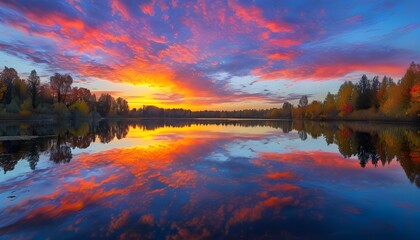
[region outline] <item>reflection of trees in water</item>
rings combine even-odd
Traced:
[[[347,158],[355,156],[359,159],[361,167],[365,167],[369,162],[375,166],[389,164],[394,159],[400,163],[410,181],[420,187],[420,137],[418,133],[418,127],[410,126],[401,127],[393,125],[380,124],[352,123],[333,123],[327,124],[320,122],[303,122],[295,125],[302,130],[298,131],[300,138],[303,134],[299,131],[305,131],[312,136],[324,137],[327,143],[334,142],[338,147],[340,153]]]
[[[30,168],[34,171],[39,160],[39,150],[37,145],[33,140],[28,150],[28,152],[25,156],[30,165]]]
[[[41,141],[29,140],[31,141],[0,141],[0,167],[2,167],[5,172],[14,170],[15,166],[19,160],[23,159],[27,159],[29,163],[31,169],[35,169],[36,166],[39,160],[39,153],[43,151],[48,151],[48,146]]]
[[[72,158],[72,154],[71,149],[67,142],[63,138],[63,136],[59,135],[58,136],[52,147],[50,149],[50,161],[52,161],[56,163],[69,163]]]
[[[108,143],[115,139],[121,139],[127,136],[130,127],[146,130],[153,130],[163,127],[188,127],[194,125],[212,125],[250,127],[259,127],[266,126],[279,129],[286,133],[295,130],[302,141],[306,140],[309,134],[312,138],[324,138],[327,144],[336,144],[341,154],[345,157],[357,156],[363,168],[370,163],[376,166],[389,164],[394,159],[400,163],[411,182],[416,183],[420,188],[420,138],[416,127],[388,125],[384,124],[347,123],[301,121],[270,121],[248,120],[232,120],[226,119],[222,120],[180,119],[168,119],[162,120],[121,121],[117,122],[102,121],[95,124],[87,123],[71,126],[34,126],[30,125],[12,126],[0,126],[0,135],[33,135],[48,136],[28,141],[0,141],[0,166],[6,172],[14,169],[19,160],[26,159],[29,163],[31,169],[35,169],[41,153],[50,154],[50,160],[56,162],[69,162],[72,157],[71,148],[86,148],[98,139],[102,143]]]
[[[167,127],[178,128],[189,127],[193,125],[206,126],[214,125],[223,126],[253,127],[269,127],[277,129],[282,129],[282,131],[286,133],[291,131],[293,129],[292,125],[292,121],[283,121],[261,120],[254,120],[232,119],[175,119],[164,119],[166,120],[158,119],[148,119],[150,120],[130,121],[127,122],[132,126],[137,127],[144,130],[154,130],[160,128]]]
[[[97,124],[82,123],[78,125],[68,126],[49,126],[45,125],[37,126],[32,126],[25,124],[21,125],[3,126],[0,127],[0,133],[6,136],[17,136],[22,135],[41,136],[37,138],[29,140],[12,140],[0,141],[0,166],[5,172],[14,170],[17,163],[21,160],[26,159],[31,169],[35,170],[36,166],[39,161],[41,154],[49,155],[49,160],[58,163],[67,163],[71,161],[72,157],[72,149],[77,148],[84,149],[89,147],[98,137],[102,143],[107,143],[111,141],[115,138],[120,139],[124,138],[128,133],[130,124],[124,123],[104,122]]]
[[[305,141],[307,138],[307,133],[305,131],[301,130],[299,130],[298,133],[299,136],[302,141]]]
[[[379,159],[379,157],[373,144],[373,143],[377,141],[377,134],[372,136],[368,133],[362,132],[355,132],[355,136],[356,150],[356,154],[359,160],[362,167],[365,167],[367,163],[371,160],[372,164],[377,165],[377,163]],[[374,141],[375,136],[376,136],[376,141]]]
[[[50,151],[50,160],[55,162],[56,163],[69,163],[72,158],[72,154],[70,146],[62,145],[60,146],[52,147]]]
[[[129,129],[129,124],[124,122],[118,122],[110,124],[111,123],[104,121],[100,122],[97,129],[98,129],[98,137],[101,143],[107,143],[111,142],[114,138],[121,139],[126,137],[128,133]]]

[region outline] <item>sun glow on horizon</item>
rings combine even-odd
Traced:
[[[415,22],[420,2],[402,2],[398,4],[387,4],[382,1],[356,2],[350,7],[344,2],[301,4],[296,2],[260,1],[254,2],[233,0],[184,2],[162,0],[141,2],[121,0],[83,2],[79,1],[40,1],[19,0],[0,2],[0,31],[2,35],[0,42],[0,57],[5,65],[16,69],[26,77],[32,69],[36,69],[45,79],[57,72],[71,74],[76,81],[75,86],[89,87],[94,92],[110,92],[113,96],[127,98],[131,108],[139,108],[145,105],[155,105],[159,107],[198,110],[266,109],[280,106],[284,102],[296,102],[300,95],[306,94],[314,100],[322,100],[328,91],[335,92],[344,80],[358,80],[362,73],[399,78],[403,75],[409,63],[420,59],[420,49],[414,40],[420,38],[420,27]],[[292,85],[300,85],[299,90]]]

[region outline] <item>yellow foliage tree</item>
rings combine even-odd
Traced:
[[[73,112],[79,112],[83,116],[87,116],[89,113],[89,107],[86,102],[82,101],[76,101],[76,102],[69,106],[69,110]]]
[[[384,103],[381,107],[380,110],[387,115],[393,117],[400,117],[404,115],[404,112],[402,107],[401,107],[404,101],[404,98],[401,92],[399,85],[395,85],[395,84],[390,86],[388,90],[386,95],[386,99]]]
[[[341,86],[338,92],[337,97],[336,106],[340,116],[343,116],[352,112],[354,109],[355,104],[358,97],[358,93],[356,88],[353,84],[352,82],[346,82],[341,85]]]
[[[309,106],[308,104],[306,111],[305,116],[311,119],[315,119],[319,118],[322,112],[322,105],[321,103],[317,101],[313,101]]]
[[[4,96],[5,91],[6,93],[7,88],[8,87],[0,82],[0,101],[2,101]]]
[[[322,112],[323,117],[326,117],[333,116],[336,108],[336,105],[334,97],[329,91],[324,101]]]

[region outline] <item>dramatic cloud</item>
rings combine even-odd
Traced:
[[[144,96],[144,102],[157,102],[170,96],[177,96],[173,101],[166,100],[160,105],[199,108],[216,108],[222,104],[252,100],[247,106],[255,108],[267,108],[279,103],[276,99],[284,99],[288,97],[277,93],[280,81],[287,83],[301,81],[309,82],[331,80],[338,81],[349,74],[362,72],[381,75],[388,74],[398,79],[410,62],[420,59],[420,49],[413,41],[420,37],[419,25],[411,21],[417,16],[418,3],[389,4],[381,1],[357,2],[350,4],[335,2],[330,3],[297,1],[284,3],[272,0],[257,2],[232,0],[202,1],[173,1],[157,0],[139,1],[117,0],[84,2],[76,0],[56,1],[7,0],[0,3],[0,30],[3,37],[0,41],[0,52],[23,60],[17,69],[35,65],[45,72],[66,72],[83,79],[83,83],[100,91],[104,91],[97,79],[105,80],[111,83],[123,83],[149,87],[153,93],[146,95],[139,91],[138,96]],[[268,91],[251,92],[230,87],[232,77],[256,78],[255,86],[268,83]],[[139,100],[130,92],[129,102],[135,103],[133,107],[137,107]],[[223,80],[213,77],[219,74],[227,75]],[[308,89],[308,94],[315,94]]]

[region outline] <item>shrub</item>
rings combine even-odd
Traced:
[[[55,113],[55,110],[53,105],[52,104],[42,103],[40,104],[36,107],[35,112],[42,114],[51,114]]]
[[[68,109],[66,105],[63,103],[56,103],[52,106],[54,106],[54,109],[56,113],[57,113],[59,118],[70,118],[71,114],[71,113]]]
[[[77,115],[82,115],[80,116],[84,117],[88,116],[89,112],[89,106],[85,103],[87,102],[81,101],[76,101],[76,102],[69,106],[69,110],[76,114]]]
[[[412,103],[409,109],[407,110],[406,115],[412,117],[417,117],[415,116],[419,117],[420,115],[420,103]]]
[[[23,117],[29,117],[32,113],[30,110],[24,109],[20,111],[19,110],[19,115]]]
[[[6,111],[10,113],[17,113],[21,110],[18,104],[17,105],[17,101],[13,100],[12,101],[10,104],[6,105]]]
[[[30,110],[34,109],[32,107],[32,100],[29,98],[25,100],[20,106],[21,109],[24,110]]]

